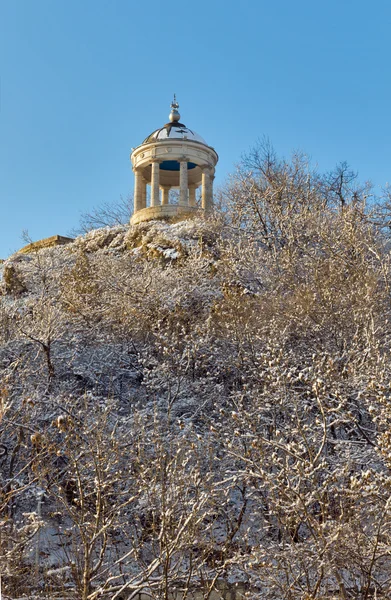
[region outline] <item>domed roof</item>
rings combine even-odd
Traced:
[[[143,144],[145,144],[157,141],[162,141],[170,139],[178,139],[198,142],[207,145],[206,141],[198,134],[192,130],[188,128],[183,124],[179,122],[180,116],[178,111],[179,105],[174,94],[174,99],[171,105],[171,112],[169,116],[170,122],[153,132],[144,140]]]
[[[177,123],[168,123],[161,128],[156,130],[152,133],[144,140],[144,144],[157,141],[171,139],[179,139],[199,142],[205,145],[207,145],[206,141],[198,134],[184,125],[185,124]]]

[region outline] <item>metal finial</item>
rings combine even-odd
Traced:
[[[178,111],[179,105],[179,104],[176,99],[176,94],[174,94],[174,96],[173,100],[171,104],[171,112],[169,116],[169,119],[171,123],[180,121],[180,115]]]

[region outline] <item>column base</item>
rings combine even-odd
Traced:
[[[131,226],[142,222],[157,219],[168,220],[173,222],[183,220],[197,216],[203,216],[205,211],[196,207],[177,205],[159,205],[145,208],[134,213],[130,221]]]

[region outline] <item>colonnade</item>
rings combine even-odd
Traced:
[[[151,207],[169,204],[169,197],[171,186],[160,184],[160,161],[156,160],[151,163],[151,182],[147,181],[143,175],[144,168],[138,167],[134,167],[135,179],[134,213],[145,208],[147,195],[146,188],[149,182],[151,186]],[[177,161],[180,163],[179,178],[179,188],[180,192],[179,205],[194,207],[196,206],[196,190],[198,185],[189,183],[188,170],[188,163],[187,159]],[[202,171],[202,179],[201,183],[202,191],[202,208],[207,212],[211,210],[213,201],[213,190],[214,168],[209,166],[200,167]]]

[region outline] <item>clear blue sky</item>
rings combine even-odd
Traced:
[[[129,160],[129,150],[167,120],[173,92],[177,93],[183,122],[204,137],[220,154],[216,183],[223,183],[234,165],[259,137],[268,136],[280,154],[287,156],[295,149],[305,150],[323,171],[333,167],[338,161],[345,160],[363,177],[380,186],[391,180],[391,0],[241,0],[200,0],[196,2],[113,0],[0,0],[0,61],[1,89],[0,126],[0,258],[22,246],[21,233],[26,228],[33,239],[69,232],[78,223],[80,214],[105,201],[114,201],[132,191],[133,178]]]

